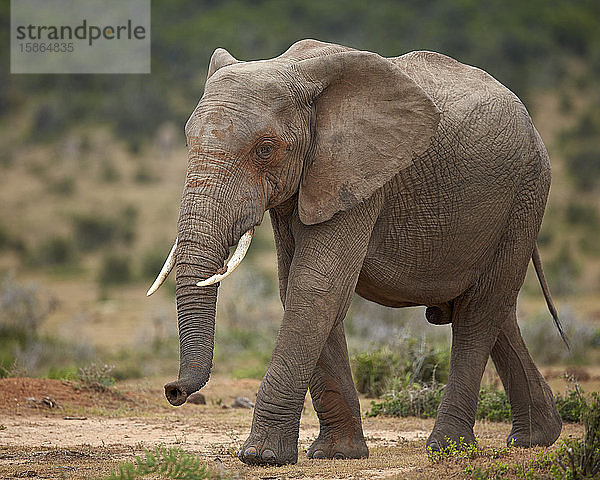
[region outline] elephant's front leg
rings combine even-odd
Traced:
[[[369,225],[364,221],[371,216],[367,213],[362,216],[339,214],[336,220],[312,226],[304,226],[297,222],[295,228],[295,248],[287,283],[283,319],[269,367],[259,389],[253,419],[251,434],[242,447],[239,457],[243,462],[251,464],[278,464],[295,463],[297,459],[297,445],[300,416],[309,384],[333,327],[341,322],[347,312],[365,254],[375,217]]]
[[[350,368],[344,331],[342,323],[338,323],[332,330],[310,381],[310,391],[314,407],[318,415],[320,423],[320,432],[318,437],[309,448],[307,454],[308,458],[368,458],[368,449],[364,439],[360,414],[360,407]]]

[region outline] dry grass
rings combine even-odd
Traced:
[[[512,449],[499,460],[485,455],[473,460],[449,459],[435,464],[428,460],[424,445],[434,421],[414,418],[364,418],[364,430],[370,450],[370,458],[361,460],[308,460],[305,456],[306,449],[318,434],[318,419],[307,400],[301,423],[298,464],[281,467],[248,467],[234,457],[249,432],[252,414],[251,410],[224,408],[236,396],[253,396],[259,382],[254,380],[235,381],[221,376],[212,379],[206,389],[207,405],[188,405],[178,408],[168,406],[160,388],[161,379],[135,386],[131,381],[117,386],[128,401],[121,407],[109,393],[91,392],[82,396],[59,381],[45,387],[42,381],[23,382],[18,396],[40,396],[44,388],[60,398],[60,408],[46,410],[3,403],[0,423],[5,427],[0,433],[0,478],[34,472],[38,477],[81,479],[108,474],[121,461],[128,460],[157,445],[176,446],[199,456],[211,465],[221,464],[230,476],[245,478],[448,478],[453,475],[463,479],[466,465],[488,467],[498,460],[508,464],[523,464],[548,449]],[[477,422],[475,432],[484,448],[503,448],[510,425],[499,423]],[[581,425],[565,425],[562,437],[581,436],[583,429]],[[364,410],[369,400],[360,399]],[[77,415],[77,420],[64,420]]]

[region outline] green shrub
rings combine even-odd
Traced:
[[[58,304],[57,299],[43,293],[34,285],[23,286],[18,284],[9,276],[6,276],[0,285],[0,331],[9,332],[14,336],[24,339],[37,336],[37,329],[56,308]]]
[[[575,152],[567,155],[567,165],[569,170],[577,185],[585,190],[592,190],[597,184],[600,177],[600,150],[596,147],[581,147]]]
[[[371,408],[366,415],[372,417],[380,415],[401,417],[414,416],[424,418],[430,418],[435,417],[444,391],[445,385],[439,384],[434,384],[427,386],[423,386],[413,383],[400,390],[387,393],[381,401],[371,401]]]
[[[600,478],[600,394],[595,392],[591,395],[591,403],[583,408],[581,417],[584,423],[585,431],[583,439],[567,439],[563,441],[559,449],[556,453],[556,461],[552,472],[555,479],[563,478],[570,479],[595,479]]]
[[[375,416],[379,415],[403,417],[414,416],[425,418],[435,417],[446,385],[436,383],[425,386],[415,383],[405,383],[405,386],[386,394],[381,401],[373,401],[367,416]],[[484,386],[479,393],[476,417],[479,420],[486,420],[496,422],[510,421],[512,419],[510,405],[504,391],[499,391],[493,386]]]
[[[486,420],[494,422],[510,422],[512,419],[511,408],[506,394],[504,390],[499,390],[493,386],[489,385],[481,388],[479,395],[476,416],[477,419],[482,420]]]
[[[78,378],[80,387],[98,391],[106,391],[115,384],[116,381],[112,374],[113,369],[115,368],[114,365],[101,364],[95,363],[92,363],[80,368],[78,374]]]
[[[560,393],[555,394],[556,406],[563,421],[575,423],[580,421],[583,416],[587,406],[586,400],[580,387],[577,382],[568,382],[564,396]]]
[[[51,366],[48,371],[46,377],[50,379],[63,380],[75,380],[79,378],[80,373],[78,368],[74,366],[60,367]]]
[[[447,444],[437,451],[434,451],[431,447],[427,447],[427,456],[430,461],[434,463],[440,463],[447,460],[466,459],[471,460],[482,456],[488,454],[486,450],[479,446],[478,442],[470,443],[464,442],[464,438],[462,436],[458,443],[446,437]],[[496,455],[497,459],[499,455],[499,449],[494,449],[492,455]],[[502,449],[505,455],[508,451],[506,447]],[[490,454],[492,451],[490,448]]]
[[[2,249],[8,246],[10,242],[10,237],[6,227],[0,224],[0,249]]]
[[[134,462],[124,462],[120,463],[116,471],[105,477],[104,480],[133,480],[153,475],[153,478],[159,478],[187,480],[197,480],[209,478],[220,478],[220,476],[212,472],[200,457],[194,455],[188,454],[178,447],[167,448],[163,446],[157,446],[153,452],[146,450],[144,456],[136,456]]]
[[[422,342],[418,342],[416,338],[406,338],[401,345],[395,345],[393,352],[386,345],[370,352],[364,352],[353,355],[351,361],[353,376],[357,390],[370,396],[379,396],[394,387],[400,378],[400,383],[415,383],[446,382],[449,363],[449,349],[436,350]]]
[[[35,142],[52,140],[65,130],[67,123],[67,118],[68,112],[61,103],[54,100],[49,100],[39,104],[34,113],[32,128],[30,134],[30,140]]]
[[[364,352],[353,356],[353,375],[355,384],[358,392],[377,397],[383,394],[386,390],[388,381],[399,373],[401,360],[400,357],[384,347],[369,353]]]

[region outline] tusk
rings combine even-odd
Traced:
[[[148,291],[147,290],[146,297],[151,295],[158,290],[158,289],[164,282],[175,264],[175,252],[177,247],[178,239],[176,238],[175,242],[161,270],[156,279]]]
[[[201,281],[196,284],[198,286],[207,286],[219,282],[230,274],[239,266],[246,254],[250,245],[254,231],[253,227],[245,233],[240,239],[234,253],[228,262],[223,273],[216,274],[205,280]]]

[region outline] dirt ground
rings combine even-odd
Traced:
[[[259,384],[258,380],[232,380],[216,376],[203,390],[207,405],[186,404],[178,409],[167,404],[162,392],[162,382],[156,378],[141,384],[124,383],[103,392],[77,388],[76,383],[56,380],[23,378],[0,379],[0,478],[86,479],[103,477],[113,471],[118,464],[158,445],[179,446],[186,451],[200,456],[217,471],[221,470],[225,477],[272,479],[279,478],[469,478],[464,472],[466,461],[451,461],[435,464],[427,459],[424,446],[434,421],[414,418],[364,418],[364,429],[371,457],[364,460],[308,460],[305,456],[306,449],[318,434],[318,420],[308,400],[301,422],[298,464],[284,467],[247,467],[234,457],[250,429],[252,409],[229,407],[237,396],[254,399]],[[510,429],[510,424],[478,422],[474,430],[482,446],[501,448]],[[511,449],[501,461],[510,464],[524,462],[544,449],[516,449]],[[565,425],[562,437],[583,435],[582,425]],[[361,399],[363,412],[369,408],[370,400]],[[479,459],[481,465],[492,462],[490,458]]]

